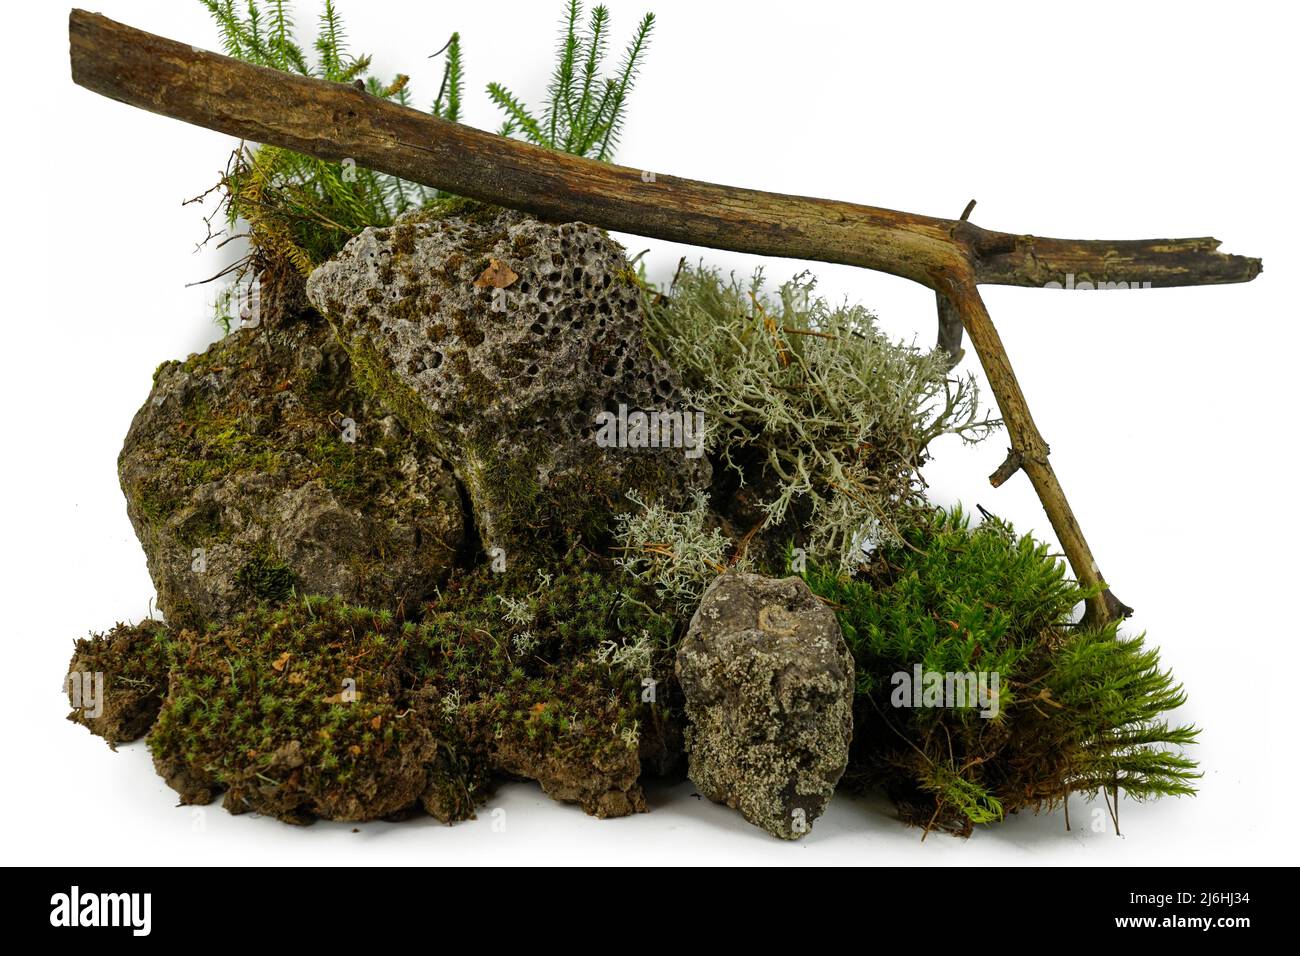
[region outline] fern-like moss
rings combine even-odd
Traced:
[[[259,272],[271,262],[287,262],[304,274],[330,257],[364,227],[388,225],[398,215],[441,195],[437,191],[356,165],[353,161],[331,162],[273,146],[244,147],[233,156],[221,183],[225,196],[223,210],[230,228],[243,219],[253,248],[254,266]],[[216,21],[226,54],[272,69],[343,83],[360,82],[373,97],[410,105],[409,77],[401,73],[388,81],[369,75],[370,57],[349,53],[344,23],[332,0],[325,1],[311,47],[316,61],[310,64],[297,37],[289,5],[282,0],[252,0],[238,5],[232,0],[200,0]],[[459,34],[454,34],[446,47],[442,83],[432,111],[450,122],[458,120],[464,83]]]
[[[1184,693],[1139,636],[1122,636],[1114,623],[1100,627],[1072,626],[1072,612],[1086,595],[1044,545],[993,518],[973,528],[961,510],[938,511],[908,531],[904,543],[883,549],[870,574],[849,578],[826,566],[812,566],[807,576],[811,588],[834,606],[858,667],[854,749],[848,779],[858,787],[883,786],[908,822],[966,834],[974,824],[992,822],[1020,809],[1040,810],[1060,807],[1072,792],[1092,795],[1117,788],[1138,799],[1193,793],[1197,764],[1182,751],[1196,740],[1195,727],[1169,724],[1166,714],[1184,703]],[[974,706],[897,707],[894,674],[911,674],[918,665],[925,674],[997,673],[996,714],[987,718]]]
[[[398,215],[451,195],[358,165],[350,160],[331,162],[273,146],[243,147],[233,155],[220,184],[224,197],[222,210],[230,230],[243,221],[253,252],[238,270],[239,277],[288,265],[304,274],[339,251],[346,242],[366,227],[390,225]],[[544,123],[536,121],[521,102],[499,84],[489,84],[488,94],[508,114],[503,134],[520,133],[530,141],[553,149],[609,160],[625,123],[626,103],[653,27],[653,14],[643,18],[615,75],[601,75],[607,49],[608,9],[594,8],[586,31],[580,30],[581,3],[571,0],[566,7],[566,29],[555,68]],[[290,6],[285,0],[200,0],[215,21],[226,54],[261,66],[338,83],[357,83],[374,97],[411,106],[409,77],[403,73],[385,81],[369,74],[371,57],[350,53],[343,20],[333,0],[324,0],[314,40],[305,46],[297,37]],[[443,56],[443,73],[431,114],[451,122],[460,122],[465,79],[459,32],[435,56]],[[228,303],[218,303],[218,321],[230,329]]]
[[[625,124],[627,101],[648,46],[655,20],[653,13],[645,14],[628,44],[618,69],[611,77],[602,75],[607,54],[610,17],[606,6],[595,6],[584,30],[581,24],[583,9],[581,0],[571,0],[566,4],[558,50],[541,118],[537,117],[505,85],[489,83],[488,94],[505,116],[500,135],[518,135],[535,145],[610,162]]]

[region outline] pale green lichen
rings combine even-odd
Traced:
[[[633,491],[626,496],[639,510],[618,516],[618,536],[622,547],[618,563],[637,580],[653,586],[660,598],[682,607],[692,607],[715,577],[727,569],[732,543],[716,528],[707,526],[709,515],[707,496],[701,492],[694,493],[690,510],[680,512],[669,510],[656,503],[647,503]]]
[[[946,355],[891,341],[876,326],[875,317],[860,305],[833,307],[812,295],[816,281],[804,274],[781,286],[775,300],[764,294],[761,269],[747,284],[705,267],[682,268],[666,296],[647,296],[647,337],[654,348],[681,376],[689,397],[710,423],[708,451],[740,474],[740,481],[761,486],[765,527],[776,527],[797,509],[808,509],[809,551],[847,569],[860,561],[864,531],[874,530],[879,538],[895,541],[911,507],[920,500],[919,470],[931,441],[944,434],[957,434],[972,442],[985,437],[996,422],[978,416],[974,380],[950,375]]]

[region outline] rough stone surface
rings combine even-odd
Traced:
[[[853,661],[833,613],[796,577],[778,580],[753,574],[732,572],[719,577],[706,591],[677,654],[676,670],[685,695],[689,724],[686,737],[690,777],[704,796],[739,810],[747,820],[781,838],[796,839],[805,834],[825,808],[847,764],[852,729]]]
[[[598,229],[578,223],[551,226],[514,212],[487,207],[454,215],[415,214],[389,228],[365,230],[307,280],[310,300],[334,323],[356,366],[408,423],[435,442],[468,490],[482,546],[527,551],[542,537],[569,543],[575,535],[601,537],[617,513],[630,507],[626,491],[676,506],[686,504],[689,489],[707,486],[711,472],[706,458],[688,458],[682,448],[601,448],[597,443],[597,414],[627,405],[629,411],[682,411],[685,405],[675,374],[645,346],[639,288],[619,246]]]
[[[348,359],[326,323],[302,301],[299,308],[276,309],[255,328],[240,329],[184,362],[166,362],[157,370],[149,397],[133,420],[119,459],[119,475],[133,526],[144,547],[161,608],[170,624],[190,627],[223,620],[262,601],[277,602],[293,592],[336,595],[359,604],[394,610],[409,609],[434,593],[463,546],[465,525],[459,491],[450,468],[383,406],[356,388]]]

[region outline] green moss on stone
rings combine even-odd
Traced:
[[[485,567],[453,579],[419,624],[336,600],[295,597],[278,608],[264,607],[202,633],[184,632],[170,656],[170,692],[149,739],[157,768],[186,802],[207,802],[223,789],[232,812],[257,811],[298,823],[320,816],[338,819],[373,819],[421,806],[442,820],[464,819],[485,796],[492,774],[501,772],[538,779],[551,794],[601,816],[641,810],[641,764],[679,751],[680,705],[670,689],[672,646],[681,622],[655,609],[648,596],[610,564],[577,552],[547,574],[517,566],[497,575]],[[663,687],[654,704],[641,699],[647,679]]]
[[[296,580],[294,572],[286,565],[259,555],[244,564],[235,575],[236,583],[247,590],[259,602],[278,603],[288,598],[294,591]]]

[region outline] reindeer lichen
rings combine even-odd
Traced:
[[[709,527],[708,500],[702,492],[695,492],[690,510],[678,512],[670,510],[657,503],[646,503],[634,491],[627,495],[639,510],[618,516],[618,534],[621,550],[620,565],[639,581],[653,585],[661,599],[691,610],[711,581],[731,564],[729,554],[734,546],[717,527]]]
[[[690,401],[706,415],[709,452],[760,492],[765,527],[779,526],[793,510],[806,510],[810,553],[848,569],[863,562],[865,537],[899,541],[909,513],[921,501],[918,471],[931,441],[952,432],[974,442],[986,436],[996,422],[978,416],[974,378],[950,374],[944,355],[893,342],[877,329],[874,316],[859,305],[834,307],[812,295],[816,282],[804,274],[781,286],[775,300],[764,294],[761,270],[746,284],[707,267],[682,267],[665,296],[647,295],[649,342],[681,376]]]

